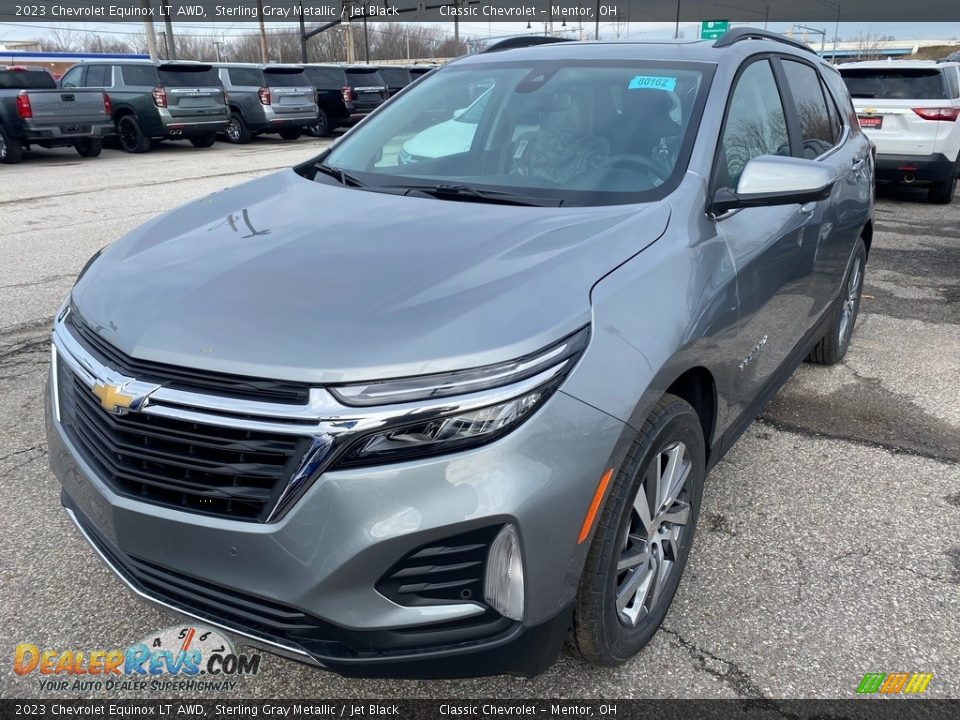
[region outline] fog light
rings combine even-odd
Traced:
[[[524,592],[523,570],[518,536],[514,527],[508,524],[498,534],[492,543],[488,554],[484,590],[485,599],[490,606],[506,617],[519,621],[523,619]]]

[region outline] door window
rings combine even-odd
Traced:
[[[82,87],[81,82],[81,77],[84,67],[75,67],[69,70],[61,79],[61,87],[66,88],[73,88]]]
[[[86,78],[86,87],[106,87],[109,85],[108,78],[110,75],[108,67],[103,65],[92,65],[88,67]]]
[[[715,187],[735,188],[747,162],[754,157],[771,154],[790,155],[790,150],[783,106],[769,60],[754,61],[741,74],[732,95],[724,124],[715,172]]]
[[[783,58],[784,73],[793,98],[802,137],[802,145],[796,153],[799,157],[814,159],[833,147],[837,136],[828,111],[821,83],[817,72],[811,65]]]

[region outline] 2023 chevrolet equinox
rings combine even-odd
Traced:
[[[47,428],[50,457],[68,514],[108,566],[142,598],[268,649],[350,675],[429,676],[539,673],[555,660],[564,643],[592,664],[614,665],[633,657],[653,635],[672,603],[694,536],[706,475],[801,361],[834,364],[844,356],[854,329],[872,231],[873,157],[838,73],[801,45],[755,30],[733,30],[715,43],[556,43],[477,54],[457,60],[400,94],[313,161],[219,192],[158,217],[101,251],[87,264],[55,320]],[[451,117],[488,92],[468,144],[448,143],[453,153],[398,162],[401,144]]]

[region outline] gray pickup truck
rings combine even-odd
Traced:
[[[20,66],[0,66],[0,163],[11,164],[21,161],[24,151],[35,145],[46,148],[66,146],[73,146],[82,157],[94,157],[100,154],[103,137],[110,134],[113,128],[110,118],[111,109],[109,97],[101,91],[73,89],[67,91],[59,89],[53,77],[46,69]]]

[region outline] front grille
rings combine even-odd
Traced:
[[[407,555],[387,572],[376,585],[380,592],[397,603],[408,605],[430,603],[437,604],[455,601],[473,601],[483,603],[483,591],[484,573],[489,546],[501,527],[494,526],[446,538],[439,542],[420,547]]]
[[[76,448],[102,479],[117,493],[143,501],[189,511],[247,521],[263,521],[292,474],[306,448],[307,440],[295,436],[209,425],[139,413],[118,416],[104,411],[91,392],[62,361],[58,367],[61,419]]]
[[[105,340],[80,318],[76,312],[70,312],[65,321],[72,336],[103,364],[128,377],[143,381],[156,383],[172,389],[267,402],[294,404],[306,404],[309,399],[309,387],[303,384],[285,381],[248,377],[180,367],[133,358],[123,353]]]

